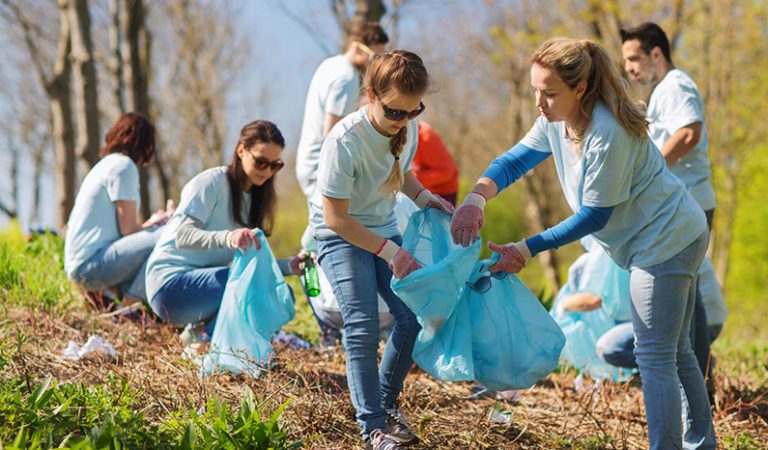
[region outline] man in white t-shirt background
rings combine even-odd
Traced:
[[[307,95],[301,134],[296,157],[296,176],[304,195],[310,198],[315,188],[320,149],[323,141],[333,126],[345,116],[357,109],[360,90],[361,76],[369,60],[374,54],[383,52],[390,38],[377,22],[366,22],[351,31],[345,53],[325,59],[316,70],[312,78]]]
[[[669,41],[663,29],[654,23],[647,22],[632,28],[620,29],[625,70],[632,80],[652,89],[648,103],[647,115],[650,137],[663,155],[668,167],[685,185],[705,213],[711,231],[715,206],[715,198],[708,155],[708,135],[704,117],[704,107],[702,97],[697,86],[690,76],[675,66],[672,61]],[[699,285],[691,334],[692,346],[710,388],[711,374],[711,364],[709,350],[710,338]]]

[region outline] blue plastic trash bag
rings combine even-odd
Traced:
[[[446,381],[465,381],[476,380],[491,389],[500,390],[526,388],[545,376],[555,368],[565,339],[559,328],[535,296],[513,275],[500,274],[503,278],[491,277],[486,269],[494,262],[489,260],[477,261],[481,244],[480,240],[465,248],[454,244],[450,235],[450,216],[434,209],[427,209],[414,213],[405,234],[403,245],[424,267],[399,280],[393,278],[392,289],[413,311],[422,327],[414,347],[413,356],[417,365],[436,378]],[[466,287],[471,278],[474,290]]]
[[[636,371],[631,369],[616,367],[607,363],[596,354],[596,343],[603,334],[624,321],[614,319],[606,308],[602,307],[593,311],[583,312],[567,311],[562,306],[563,298],[579,292],[596,292],[584,288],[584,283],[587,278],[588,271],[596,266],[590,264],[595,261],[593,252],[598,252],[608,257],[601,248],[592,248],[589,253],[581,255],[571,266],[569,270],[569,279],[559,292],[552,307],[551,314],[562,330],[566,337],[566,343],[562,353],[562,358],[580,371],[586,373],[596,380],[605,379],[610,379],[616,382],[624,381]],[[613,298],[618,302],[625,303],[629,309],[629,288],[628,283],[622,296],[617,295]],[[592,273],[589,282],[594,283],[599,279],[599,273]],[[599,287],[595,288],[593,283],[592,287],[597,291],[602,291]],[[611,282],[616,280],[608,277]]]
[[[255,230],[260,243],[260,251],[252,246],[244,252],[237,251],[233,260],[212,336],[209,353],[205,356],[201,369],[201,374],[206,375],[224,371],[258,377],[262,369],[267,366],[272,355],[271,336],[292,319],[295,313],[292,291],[286,283],[268,244],[261,230]]]
[[[631,305],[629,298],[630,275],[628,271],[620,268],[596,242],[588,251],[579,285],[578,292],[589,292],[601,297],[603,308],[612,318],[618,321],[626,321],[631,320]]]

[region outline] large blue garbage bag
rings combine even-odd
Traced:
[[[562,358],[579,370],[596,379],[608,379],[618,382],[626,380],[635,370],[616,367],[607,363],[596,354],[596,343],[601,336],[615,326],[623,322],[614,318],[603,300],[603,307],[587,312],[566,311],[562,306],[563,299],[578,292],[591,292],[598,295],[611,289],[602,289],[596,285],[600,277],[600,272],[587,272],[600,266],[593,264],[597,259],[593,253],[599,253],[607,257],[601,248],[592,248],[589,253],[580,256],[572,265],[569,271],[569,280],[558,293],[551,311],[552,316],[561,328],[566,337],[566,344],[562,352]],[[626,304],[611,310],[630,309],[628,280],[627,285],[621,296],[618,292],[611,293],[613,302]],[[614,283],[617,279],[609,275],[606,279],[608,283]],[[628,278],[628,272],[624,271]]]
[[[630,284],[630,275],[628,271],[620,268],[598,244],[594,242],[586,255],[583,271],[579,284],[579,292],[590,292],[602,298],[602,307],[609,316],[618,321],[626,321],[631,320],[631,304],[629,300]]]
[[[268,244],[261,230],[255,230],[262,249],[251,247],[243,252],[237,251],[231,266],[227,283],[211,340],[209,353],[204,357],[201,374],[205,375],[224,371],[258,377],[263,369],[267,366],[272,355],[271,336],[294,317],[295,313],[292,291],[286,283]]]
[[[436,210],[427,209],[414,213],[404,236],[403,246],[424,266],[401,280],[392,278],[392,289],[415,314],[422,327],[414,347],[413,356],[417,365],[431,375],[445,381],[477,381],[492,389],[503,390],[529,387],[555,368],[565,339],[559,328],[535,296],[513,275],[507,275],[502,279],[490,278],[487,272],[488,263],[477,265],[481,244],[479,240],[466,248],[453,244],[450,234],[450,216]],[[467,287],[467,280],[485,277],[487,292],[477,292]]]

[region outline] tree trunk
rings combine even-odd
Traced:
[[[75,104],[77,112],[77,131],[78,135],[76,153],[84,165],[84,171],[90,170],[99,160],[99,120],[97,82],[93,56],[91,33],[91,21],[87,0],[70,0],[68,5],[69,19],[71,26],[71,55],[73,63],[75,91]]]
[[[121,0],[110,0],[109,5],[110,22],[109,26],[110,56],[111,67],[109,69],[111,75],[113,79],[113,89],[112,93],[118,109],[121,113],[125,113],[125,91],[123,75],[123,68],[121,22]]]
[[[58,228],[63,229],[66,225],[70,213],[74,204],[76,172],[75,163],[76,154],[74,139],[71,107],[70,88],[71,64],[69,58],[71,47],[71,31],[68,12],[67,0],[60,0],[59,5],[61,20],[59,41],[56,60],[51,80],[45,87],[50,99],[53,135],[54,140],[56,168],[56,192],[57,216],[56,223]]]
[[[123,66],[126,91],[126,103],[127,111],[140,112],[151,119],[148,90],[148,45],[142,47],[142,38],[146,38],[145,19],[145,10],[143,0],[124,0],[124,12],[122,16],[123,21],[124,47],[122,54],[124,59]],[[152,208],[149,190],[149,171],[143,167],[139,169],[140,177],[140,192],[141,214],[145,220],[151,215]],[[154,164],[157,164],[157,157]]]

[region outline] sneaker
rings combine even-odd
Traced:
[[[399,450],[403,448],[394,437],[379,429],[375,429],[370,435],[366,445],[366,450]]]
[[[385,409],[387,417],[386,418],[388,427],[385,432],[400,444],[408,445],[418,443],[419,439],[417,435],[411,430],[407,421],[399,409],[394,408],[392,409]]]

